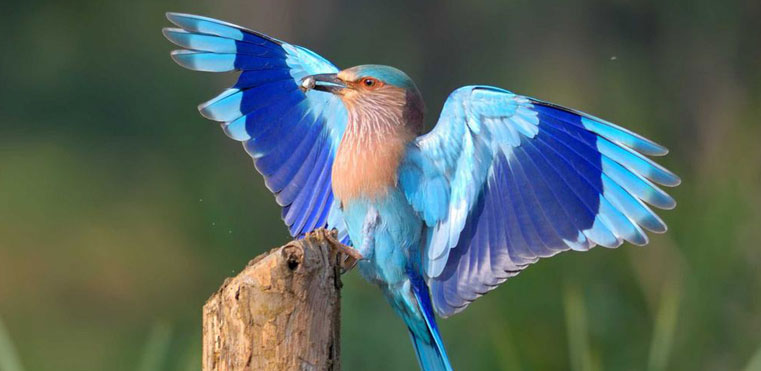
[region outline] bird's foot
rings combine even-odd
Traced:
[[[338,248],[342,255],[341,260],[341,269],[343,273],[347,272],[354,268],[359,260],[363,259],[363,256],[355,249],[349,246],[339,243]]]
[[[363,256],[355,249],[340,242],[337,237],[337,231],[332,230],[330,231],[326,231],[325,236],[326,239],[331,242],[336,251],[340,253],[339,258],[341,270],[341,274],[347,272],[354,268],[359,260],[363,259]]]

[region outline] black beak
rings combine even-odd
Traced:
[[[326,74],[317,74],[305,77],[301,81],[301,88],[305,91],[312,89],[336,94],[346,88],[346,84],[340,79],[339,79],[335,73],[328,73]]]

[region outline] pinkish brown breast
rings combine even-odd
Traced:
[[[348,111],[348,123],[336,155],[332,170],[332,184],[334,195],[343,203],[358,197],[373,199],[383,196],[392,187],[396,186],[398,168],[405,153],[407,144],[415,137],[416,125],[410,125],[405,116],[406,95],[404,90],[391,86],[385,86],[370,93],[351,90],[341,97]]]
[[[397,182],[397,171],[408,142],[411,138],[407,136],[393,135],[382,138],[376,136],[361,138],[351,135],[345,135],[340,145],[332,169],[332,185],[334,194],[342,203],[360,197],[376,199],[385,195],[389,188],[395,186]]]

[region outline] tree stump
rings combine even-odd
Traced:
[[[296,240],[259,256],[248,263],[245,269],[235,277],[226,279],[222,286],[203,306],[203,370],[340,370],[340,339],[339,335],[340,293],[340,263],[341,255],[337,250],[334,234],[325,230],[317,230],[300,240]]]

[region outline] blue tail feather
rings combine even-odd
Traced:
[[[420,331],[414,331],[409,326],[410,335],[420,366],[423,371],[452,371],[453,369],[449,360],[436,324],[434,313],[427,287],[422,279],[413,277],[411,278],[413,290],[419,308],[426,326],[427,331],[421,334]]]

